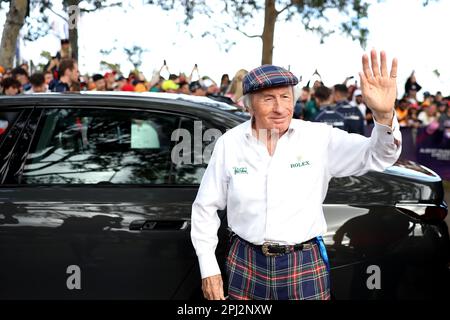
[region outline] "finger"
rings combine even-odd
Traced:
[[[223,286],[222,280],[219,288],[219,300],[225,300]]]
[[[383,51],[380,52],[381,70],[381,76],[383,77],[387,77],[388,75],[386,59],[386,53]]]
[[[216,300],[225,300],[223,286],[223,282],[221,278],[220,279],[215,287],[214,286],[216,296]]]
[[[372,74],[370,70],[369,63],[369,59],[367,55],[368,54],[363,54],[362,59],[362,65],[364,74],[367,80],[368,79],[372,77]]]
[[[364,96],[365,89],[369,86],[368,85],[367,78],[366,78],[364,73],[363,72],[359,72],[360,80],[361,90]]]
[[[223,291],[222,290],[222,294],[220,289],[219,287],[215,287],[213,290],[212,297],[213,295],[213,300],[222,300],[223,295]]]
[[[391,70],[390,75],[391,78],[396,78],[397,76],[398,61],[397,58],[394,58],[392,62]]]
[[[360,79],[360,83],[361,91],[364,101],[366,99],[366,95],[368,90],[369,90],[370,86],[370,84],[366,78],[364,74],[365,73],[359,72]]]
[[[373,48],[371,51],[371,60],[372,72],[374,77],[379,77],[380,75],[379,66],[378,62],[377,55],[376,51]]]

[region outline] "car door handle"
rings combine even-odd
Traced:
[[[185,220],[135,220],[130,223],[129,230],[150,231],[158,231],[171,230],[182,231],[187,229],[189,225],[189,222]]]

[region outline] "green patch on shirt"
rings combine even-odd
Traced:
[[[233,167],[234,172],[235,176],[237,174],[248,174],[247,167]]]

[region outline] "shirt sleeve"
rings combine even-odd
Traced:
[[[341,177],[353,175],[362,175],[371,170],[376,171],[383,171],[394,164],[400,156],[401,150],[401,141],[402,139],[398,121],[394,112],[392,127],[374,121],[374,126],[370,138],[357,134],[350,134],[342,130],[332,128],[330,134],[328,148],[328,171],[331,177]]]
[[[192,207],[191,226],[191,238],[198,257],[201,275],[202,279],[211,276],[216,275],[221,273],[215,254],[218,241],[217,233],[221,222],[216,210],[222,210],[226,208],[228,181],[224,161],[225,155],[223,137],[220,137],[216,143],[213,152],[206,170],[204,174],[195,200]]]

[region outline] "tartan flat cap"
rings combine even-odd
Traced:
[[[291,72],[284,69],[280,67],[272,65],[263,65],[252,70],[247,74],[245,76],[243,80],[243,94],[250,93],[262,89],[271,87],[295,85],[298,83],[298,79]]]

